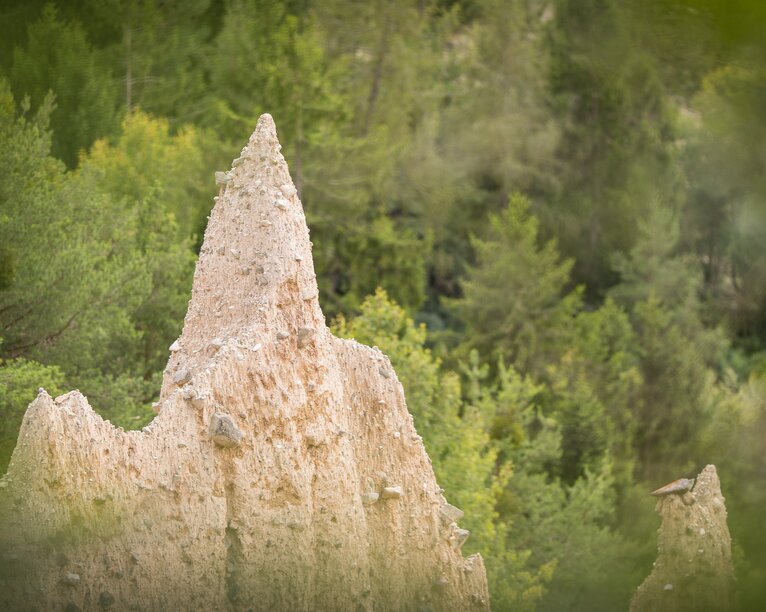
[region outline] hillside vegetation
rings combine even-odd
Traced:
[[[226,168],[262,112],[272,113],[309,222],[322,305],[337,334],[380,347],[392,360],[439,480],[473,534],[463,550],[485,555],[495,610],[623,610],[652,563],[657,524],[647,492],[675,478],[694,475],[707,463],[717,464],[730,519],[743,610],[766,597],[766,532],[760,527],[766,496],[766,129],[766,7],[756,0],[337,0],[37,1],[3,3],[0,9],[0,473],[7,467],[24,411],[42,385],[52,394],[78,387],[101,414],[125,428],[140,428],[151,420],[169,347],[181,330],[199,246],[215,193],[214,171]]]

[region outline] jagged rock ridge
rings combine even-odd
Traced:
[[[101,419],[77,390],[54,399],[43,391],[27,410],[8,472],[0,483],[0,524],[3,528],[0,606],[4,609],[281,610],[488,609],[485,568],[478,554],[464,559],[459,549],[467,534],[456,526],[459,511],[446,504],[388,358],[381,351],[331,336],[320,309],[306,221],[269,115],[264,115],[231,171],[215,176],[222,188],[208,224],[182,335],[173,345],[163,381],[157,418],[142,431],[124,432]]]
[[[658,532],[658,556],[651,573],[637,590],[630,604],[630,612],[722,611],[734,609],[733,589],[734,577],[731,553],[731,540],[726,520],[727,514],[715,465],[707,465],[694,481],[683,479],[670,484],[680,483],[681,486],[669,486],[654,492],[660,495],[656,510],[663,519]]]

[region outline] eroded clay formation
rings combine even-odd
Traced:
[[[631,602],[630,612],[722,611],[733,609],[733,584],[734,578],[731,551],[731,540],[727,524],[727,514],[716,470],[713,465],[707,465],[695,480],[680,479],[652,493],[659,497],[657,511],[663,519],[658,534],[658,556],[651,573],[637,590]]]
[[[215,176],[221,190],[209,222],[181,338],[172,344],[156,418],[142,431],[124,432],[101,419],[77,390],[54,399],[42,390],[27,410],[8,472],[0,482],[0,608],[57,610],[128,609],[155,610],[341,610],[488,609],[488,590],[481,556],[463,557],[460,549],[468,534],[456,525],[462,513],[445,501],[405,403],[403,391],[386,356],[378,350],[331,336],[320,308],[306,221],[269,115],[264,115],[231,171]]]

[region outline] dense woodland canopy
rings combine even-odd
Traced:
[[[273,114],[311,229],[323,307],[336,332],[381,347],[393,361],[447,497],[465,510],[470,548],[486,556],[495,610],[622,610],[654,558],[656,519],[648,490],[714,462],[719,468],[730,514],[743,610],[766,599],[766,467],[766,6],[758,0],[296,0],[93,0],[48,2],[4,1],[0,10],[0,472],[6,468],[25,408],[42,385],[53,394],[78,387],[104,416],[127,429],[148,423],[170,344],[180,333],[198,248],[215,192],[213,171],[228,168],[263,111]]]

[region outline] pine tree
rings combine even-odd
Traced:
[[[426,332],[424,325],[416,327],[404,310],[389,300],[385,292],[380,290],[363,302],[359,317],[349,320],[339,316],[333,329],[338,335],[354,338],[361,342],[378,346],[389,356],[405,391],[408,408],[413,415],[417,429],[431,458],[438,481],[444,487],[446,498],[466,513],[460,524],[471,531],[471,536],[464,547],[465,552],[480,551],[485,558],[496,609],[532,610],[543,593],[543,583],[550,578],[551,564],[536,569],[526,566],[529,553],[506,547],[507,524],[497,516],[495,505],[510,475],[510,465],[498,455],[499,449],[490,438],[489,429],[495,418],[495,405],[490,395],[475,391],[472,402],[463,403],[459,377],[453,373],[443,371],[439,362],[425,346]],[[479,378],[473,378],[473,386],[479,384]]]
[[[61,22],[54,5],[47,4],[39,20],[29,26],[25,46],[14,50],[9,82],[16,98],[20,100],[29,95],[35,109],[43,106],[49,92],[53,92],[55,107],[49,115],[53,135],[52,154],[61,159],[70,167],[75,167],[80,152],[87,149],[99,137],[110,136],[116,132],[118,121],[115,81],[99,53],[91,46],[81,25],[77,21]]]
[[[680,180],[672,157],[675,129],[672,108],[667,102],[654,60],[637,42],[637,26],[626,4],[615,0],[561,0],[555,3],[555,16],[550,34],[551,64],[549,86],[554,111],[562,128],[562,136],[556,151],[561,170],[559,187],[542,217],[545,227],[559,238],[562,251],[576,260],[573,271],[576,281],[586,284],[589,302],[598,302],[617,279],[612,270],[610,258],[617,252],[629,250],[633,245],[633,227],[645,202],[658,195],[667,201],[676,201],[681,197]]]
[[[711,388],[716,379],[715,371],[721,367],[725,343],[719,330],[706,328],[701,317],[702,309],[699,298],[701,273],[694,259],[677,251],[679,233],[677,217],[660,204],[655,203],[638,229],[636,244],[627,256],[616,258],[615,264],[623,281],[610,291],[616,302],[625,306],[630,312],[636,335],[636,349],[642,382],[632,407],[635,421],[635,451],[639,474],[644,477],[658,475],[658,470],[667,471],[672,465],[678,470],[691,469],[704,459],[698,456],[698,438],[713,410]]]
[[[502,356],[524,372],[540,374],[548,363],[555,360],[561,346],[565,344],[573,318],[581,304],[579,292],[566,292],[573,261],[560,259],[555,243],[551,240],[542,246],[538,244],[538,219],[529,212],[529,202],[522,195],[513,195],[503,213],[490,216],[487,239],[473,238],[472,245],[476,254],[476,264],[468,268],[463,285],[464,297],[452,303],[464,327],[468,345],[479,349],[481,353],[495,359]]]

